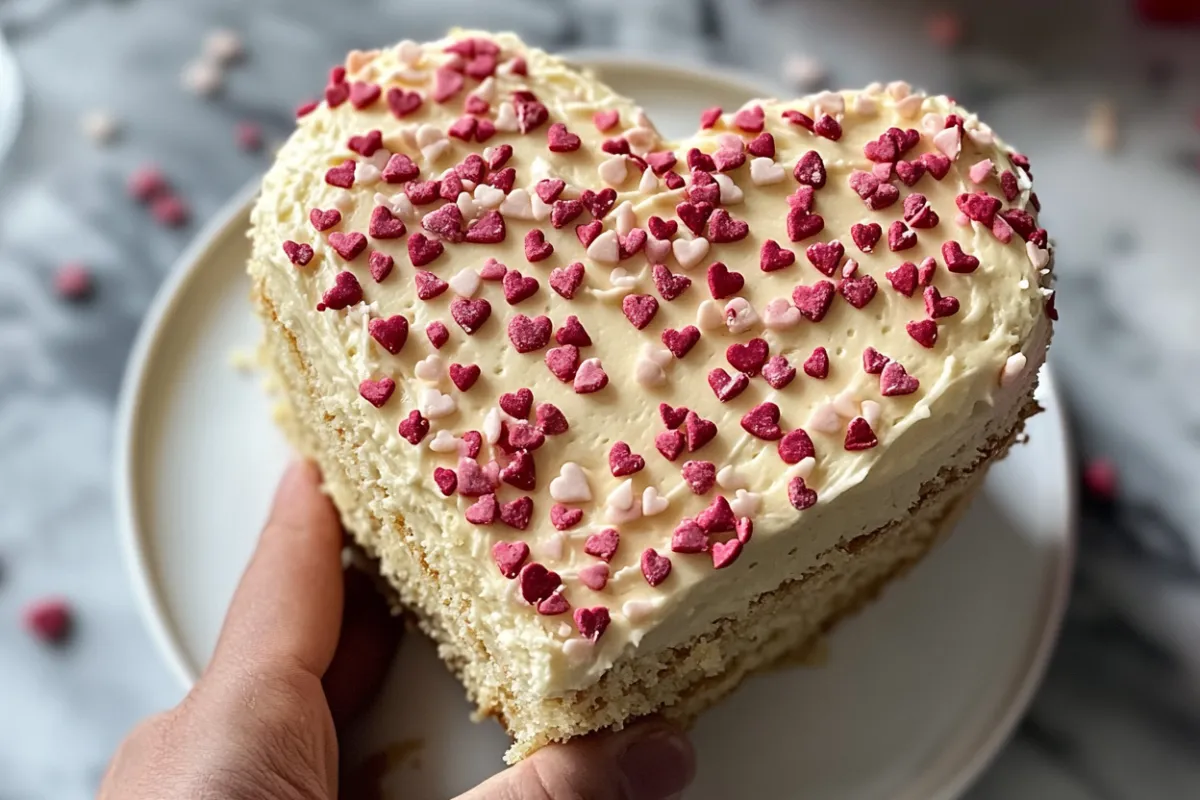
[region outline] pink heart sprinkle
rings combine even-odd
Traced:
[[[428,301],[435,298],[445,292],[448,288],[448,283],[429,272],[425,271],[417,271],[414,275],[414,282],[417,288],[417,295],[419,299]]]
[[[803,364],[803,368],[806,374],[815,379],[824,379],[828,377],[829,371],[829,359],[827,351],[824,347],[817,347]]]
[[[770,358],[762,369],[762,376],[773,389],[780,390],[784,388],[792,382],[797,374],[796,368],[790,365],[787,359],[781,355]]]
[[[724,208],[718,208],[709,216],[707,238],[713,243],[726,243],[739,241],[747,236],[749,232],[749,226],[747,222],[732,218]]]
[[[684,518],[672,533],[670,548],[673,552],[688,554],[702,553],[708,549],[709,544],[707,535],[697,522],[690,518]]]
[[[357,109],[361,110],[367,108],[378,100],[381,95],[381,86],[374,84],[359,81],[351,83],[349,99],[353,106]]]
[[[355,177],[356,161],[352,159],[347,159],[342,164],[326,171],[324,178],[325,182],[330,185],[341,188],[349,189],[354,185]]]
[[[648,584],[652,587],[656,587],[664,582],[671,573],[672,564],[669,558],[660,555],[652,548],[647,548],[642,554],[640,560],[641,571]]]
[[[501,409],[510,416],[519,419],[527,419],[535,399],[532,392],[529,388],[521,388],[515,393],[507,392],[501,395],[498,401]]]
[[[605,132],[615,127],[619,121],[619,110],[611,109],[613,110],[604,110],[598,111],[593,114],[593,123],[600,132]]]
[[[736,518],[727,499],[722,495],[718,495],[696,518],[696,523],[708,535],[734,531],[736,527]]]
[[[648,326],[658,311],[658,302],[653,296],[649,295],[630,294],[625,296],[622,301],[622,310],[625,316],[636,329],[641,330]]]
[[[652,270],[653,279],[656,287],[664,300],[673,301],[681,295],[690,287],[692,282],[689,277],[672,273],[664,264],[654,264]]]
[[[778,445],[778,452],[782,460],[788,464],[796,464],[806,458],[815,457],[816,453],[812,440],[804,430],[798,428],[789,432],[780,439]]]
[[[630,446],[622,441],[617,441],[610,450],[608,460],[611,472],[614,477],[623,477],[634,474],[645,468],[644,458],[640,455],[632,453]]]
[[[741,553],[744,545],[739,539],[733,538],[724,543],[720,542],[715,542],[712,544],[711,551],[712,562],[714,569],[721,569],[727,567],[733,563]]]
[[[915,185],[926,172],[926,167],[924,163],[918,160],[910,161],[901,160],[896,162],[895,169],[897,175],[905,185],[911,187]]]
[[[380,283],[390,274],[394,267],[394,257],[380,251],[372,251],[369,256],[368,261],[369,271],[376,283]]]
[[[684,463],[681,472],[683,479],[688,485],[692,492],[698,495],[706,494],[715,486],[716,478],[716,467],[712,462],[691,460]]]
[[[579,394],[590,394],[601,390],[608,384],[609,380],[607,375],[603,369],[600,360],[596,358],[586,359],[581,363],[573,381],[574,391]]]
[[[700,129],[710,129],[715,125],[717,120],[721,117],[722,111],[721,107],[711,107],[702,111],[700,115]]]
[[[482,434],[477,431],[469,430],[462,435],[462,444],[460,448],[460,455],[473,459],[477,458],[482,448]]]
[[[580,354],[578,349],[575,345],[567,344],[563,346],[552,348],[546,352],[545,362],[550,372],[561,381],[565,383],[573,381],[577,373],[580,362]]]
[[[449,376],[454,385],[461,391],[465,392],[472,388],[479,378],[481,374],[481,368],[476,364],[464,365],[454,363],[449,366]]]
[[[824,220],[822,216],[809,213],[799,206],[795,206],[790,209],[787,215],[785,225],[789,239],[793,242],[798,242],[820,233],[824,228]]]
[[[555,504],[551,509],[550,515],[551,523],[556,530],[563,531],[571,529],[580,523],[583,517],[583,513],[582,509],[568,507],[561,504]]]
[[[364,157],[370,157],[383,146],[382,131],[375,129],[363,135],[352,136],[349,140],[347,146],[350,150]]]
[[[609,562],[615,555],[618,549],[620,541],[619,532],[613,528],[607,528],[587,536],[584,546],[585,553]]]
[[[362,234],[357,232],[346,233],[338,232],[332,232],[328,238],[329,244],[344,261],[352,261],[356,258],[366,249],[367,243],[366,237]]]
[[[769,355],[769,346],[763,338],[755,338],[745,343],[736,343],[728,347],[726,351],[727,361],[737,370],[751,377],[755,376],[766,362]]]
[[[792,478],[788,486],[788,497],[791,504],[798,510],[805,510],[815,505],[818,499],[816,491],[807,487],[804,478],[796,476]]]
[[[430,428],[429,422],[422,416],[418,410],[412,410],[405,419],[400,422],[398,429],[399,434],[413,445],[418,445],[428,433]]]
[[[660,416],[665,426],[669,429],[675,429],[682,425],[686,418],[689,410],[685,407],[674,408],[665,403],[659,403],[659,410]]]
[[[306,266],[312,259],[314,255],[314,249],[307,243],[301,244],[288,240],[283,243],[282,248],[291,263],[298,267]]]
[[[878,443],[877,437],[871,427],[863,417],[855,417],[848,425],[843,448],[848,451],[856,451],[874,448]]]
[[[530,552],[528,545],[522,541],[512,542],[501,541],[494,544],[491,553],[494,561],[504,577],[511,579],[516,578],[520,572],[522,567]]]
[[[558,198],[564,189],[566,184],[562,179],[551,179],[547,178],[539,181],[535,186],[535,192],[542,202],[548,205],[553,204]],[[580,213],[582,213],[582,204],[579,204]]]
[[[343,271],[336,276],[334,285],[323,294],[322,302],[317,305],[317,311],[332,310],[340,310],[363,301],[363,291],[356,277],[351,272]]]
[[[840,140],[843,132],[841,124],[829,114],[824,114],[816,120],[813,130],[816,134],[825,138],[835,141]]]
[[[734,150],[722,147],[712,154],[713,161],[717,171],[724,172],[730,171],[736,169],[744,164],[746,160],[746,154],[740,150]]]
[[[911,321],[906,324],[906,330],[913,339],[926,348],[932,348],[936,343],[938,336],[937,324],[933,320],[925,319],[926,320]]]
[[[450,303],[451,316],[455,321],[468,335],[472,335],[487,321],[491,314],[491,307],[489,302],[484,298],[472,299],[458,297]]]
[[[869,374],[880,374],[884,368],[889,363],[890,358],[872,347],[869,346],[864,349],[862,356],[862,363],[864,371]]]
[[[906,250],[916,246],[918,240],[915,231],[909,229],[902,221],[896,220],[890,226],[888,232],[888,242],[889,250],[896,252]]]
[[[386,101],[392,113],[397,119],[401,119],[419,109],[423,101],[422,95],[416,91],[407,92],[400,88],[390,88],[386,95]]]
[[[841,262],[845,252],[844,247],[837,239],[827,243],[814,243],[806,249],[806,257],[816,269],[827,276],[833,276]]]
[[[716,424],[701,417],[692,410],[688,415],[683,426],[688,452],[694,452],[702,447],[714,438],[718,431]]]
[[[887,364],[882,371],[880,377],[881,394],[886,397],[906,395],[915,392],[919,387],[919,381],[914,377],[908,374],[902,364],[893,361]]]
[[[741,425],[744,430],[761,439],[769,441],[773,441],[782,437],[783,433],[778,423],[780,416],[779,406],[770,401],[761,403],[746,413],[741,420]]]
[[[836,291],[834,284],[823,279],[812,286],[800,285],[794,288],[792,296],[794,304],[805,318],[813,322],[819,322],[824,318],[830,307]]]
[[[499,211],[491,210],[486,212],[468,227],[464,236],[466,242],[476,244],[497,244],[506,240],[506,225],[503,217]]]
[[[661,340],[665,347],[678,359],[685,357],[700,339],[701,335],[699,330],[696,326],[690,325],[679,330],[667,328],[661,335]]]
[[[572,152],[578,150],[582,144],[579,136],[569,132],[565,124],[558,121],[549,127],[547,133],[548,148],[551,152],[560,153]]]
[[[546,434],[539,428],[526,422],[518,422],[513,424],[505,423],[504,428],[508,444],[514,449],[533,451],[541,447],[545,442]]]
[[[765,117],[763,107],[756,105],[746,109],[744,109],[736,113],[733,119],[733,126],[747,132],[756,133],[763,130]]]
[[[608,609],[602,606],[590,608],[580,608],[575,610],[574,619],[580,634],[586,639],[595,642],[601,637],[609,625],[611,619]]]
[[[341,213],[337,209],[323,210],[315,208],[310,211],[309,218],[311,223],[316,230],[320,231],[324,231],[339,224],[342,218]]]
[[[386,206],[377,206],[372,213],[369,225],[369,233],[371,237],[378,239],[392,239],[401,237],[407,232],[405,224],[402,220],[394,216]]]
[[[428,265],[441,256],[444,251],[444,245],[439,241],[430,239],[419,232],[414,232],[407,242],[407,249],[411,263],[416,267]]]
[[[742,373],[738,372],[731,376],[725,369],[717,367],[708,373],[707,380],[715,395],[722,403],[726,402],[740,395],[749,385],[749,377]]]
[[[556,268],[551,272],[549,280],[552,289],[567,300],[573,299],[583,281],[585,270],[581,262],[576,262],[564,268]]]
[[[517,530],[526,530],[531,520],[533,509],[533,500],[527,496],[523,496],[500,506],[499,511],[500,520],[508,526]]]
[[[764,272],[771,272],[781,270],[795,263],[795,253],[790,250],[783,248],[775,241],[768,238],[763,244],[760,250],[760,269]]]
[[[577,576],[582,584],[595,591],[600,591],[604,589],[607,584],[609,577],[609,567],[605,564],[593,564],[579,570]]]
[[[393,379],[387,377],[377,380],[363,380],[359,386],[359,392],[361,396],[377,408],[381,408],[393,394],[396,385]]]

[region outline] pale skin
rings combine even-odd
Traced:
[[[401,631],[366,578],[341,569],[343,534],[334,508],[319,489],[320,477],[314,466],[298,462],[285,473],[257,548],[232,601],[213,659],[198,682],[178,706],[141,722],[121,745],[100,787],[99,800],[157,800],[164,798],[331,800],[339,796],[338,731],[368,705],[384,676]],[[645,721],[629,728],[545,748],[461,796],[458,800],[665,800],[679,796],[694,777],[694,755],[683,735],[663,722]]]

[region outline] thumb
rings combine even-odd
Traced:
[[[678,798],[695,776],[695,759],[691,745],[682,734],[664,722],[655,720],[639,723],[619,732],[595,734],[564,744],[550,745],[462,796],[457,800],[560,800],[565,797],[580,800],[670,800]]]

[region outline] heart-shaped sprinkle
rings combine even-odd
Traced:
[[[584,210],[583,204],[577,199],[554,201],[551,209],[550,218],[552,226],[556,229],[563,228],[583,214]]]
[[[851,235],[854,242],[861,252],[869,254],[873,252],[875,244],[879,241],[882,236],[882,227],[877,223],[872,222],[867,224],[855,223],[851,229]]]
[[[738,111],[733,118],[733,126],[743,131],[755,133],[763,130],[765,118],[765,113],[763,109],[760,105],[754,105],[749,108]]]
[[[290,240],[283,243],[282,248],[291,263],[298,267],[306,266],[312,260],[314,253],[312,246],[306,243],[300,244]]]
[[[526,235],[524,241],[524,251],[526,259],[531,263],[535,263],[544,260],[550,256],[554,251],[553,245],[546,241],[543,232],[536,228],[529,231]]]
[[[480,496],[478,500],[465,509],[465,517],[469,523],[479,525],[492,525],[498,517],[499,504],[494,494],[489,493]]]
[[[741,420],[741,425],[744,430],[761,439],[769,441],[773,441],[782,437],[783,433],[778,423],[780,416],[779,406],[770,401],[761,403],[746,413]]]
[[[606,607],[599,606],[591,608],[582,608],[576,609],[573,616],[578,630],[585,639],[595,642],[600,638],[609,626],[611,619],[609,611]]]
[[[578,370],[580,359],[580,354],[578,348],[570,343],[559,347],[552,348],[546,352],[545,362],[551,373],[562,382],[567,383],[572,382]]]
[[[744,277],[739,273],[731,270],[722,262],[717,261],[710,265],[707,271],[707,280],[711,295],[715,299],[722,299],[736,294],[741,291],[744,285]]]
[[[827,276],[833,276],[839,265],[845,253],[844,247],[837,239],[827,243],[815,243],[809,246],[805,252],[807,258],[816,269]]]
[[[556,435],[564,433],[569,429],[569,424],[564,414],[555,405],[548,403],[539,403],[536,409],[535,419],[538,427],[547,435]]]
[[[499,471],[499,478],[503,482],[525,491],[533,491],[536,487],[536,471],[533,457],[527,451],[519,450],[513,454],[512,459]]]
[[[534,505],[532,499],[526,495],[501,505],[499,509],[499,516],[501,521],[508,526],[517,530],[526,530],[531,520]]]
[[[503,216],[497,210],[490,210],[468,227],[464,236],[466,242],[476,244],[498,244],[506,239],[506,226]]]
[[[341,222],[342,216],[340,212],[336,209],[322,210],[314,207],[309,214],[309,219],[314,228],[319,231],[324,231],[335,226]]]
[[[648,326],[658,311],[658,302],[652,295],[645,295],[631,294],[625,296],[622,301],[622,310],[625,316],[636,329],[641,330]]]
[[[606,562],[610,562],[618,550],[620,539],[618,531],[613,528],[607,528],[587,536],[584,546],[584,553],[601,559]]]
[[[465,237],[463,230],[464,218],[461,210],[453,203],[449,203],[434,211],[427,214],[421,220],[421,227],[448,242],[457,243],[463,241]]]
[[[523,276],[518,270],[508,270],[503,277],[503,290],[506,301],[511,305],[517,304],[537,293],[540,285],[536,278]]]
[[[810,150],[800,157],[793,171],[793,176],[798,183],[817,189],[824,187],[827,180],[827,172],[821,155],[816,150]]]
[[[958,274],[967,274],[975,271],[980,263],[977,257],[966,254],[958,242],[952,240],[943,243],[941,251],[949,271]]]
[[[940,218],[924,195],[918,193],[914,193],[906,197],[903,204],[903,218],[913,229],[926,229],[935,227],[940,223]]]
[[[708,202],[684,202],[676,205],[676,212],[678,217],[692,233],[698,236],[704,232],[706,223],[713,212],[713,205]]]
[[[603,228],[603,224],[599,221],[592,221],[592,222],[575,226],[576,237],[585,248],[589,248],[594,241],[598,238]]]
[[[696,521],[690,518],[684,518],[672,533],[670,548],[673,552],[689,554],[704,553],[709,547],[708,536]]]
[[[931,285],[936,272],[937,264],[935,257],[925,257],[917,269],[917,281],[918,285],[923,286]]]
[[[715,395],[722,402],[726,402],[740,395],[749,385],[749,377],[739,372],[731,376],[725,369],[717,367],[709,372],[707,380]]]
[[[583,347],[592,345],[592,340],[577,316],[571,315],[566,318],[564,323],[555,334],[555,339],[559,344]]]
[[[381,408],[393,394],[396,385],[393,379],[387,377],[377,380],[363,380],[359,386],[359,392],[361,396],[377,408]]]
[[[762,369],[762,376],[773,389],[780,390],[784,388],[792,382],[797,374],[796,368],[790,365],[787,359],[782,356],[774,356],[768,360]]]
[[[466,392],[476,383],[481,374],[481,368],[477,365],[463,365],[456,363],[452,363],[449,368],[449,377],[456,387],[461,391]]]
[[[457,471],[459,478],[459,494],[466,497],[479,497],[493,492],[498,482],[498,476],[494,476],[496,480],[492,479],[473,457],[461,457],[458,462]]]
[[[420,232],[414,232],[407,241],[407,249],[411,263],[416,267],[428,265],[441,256],[444,251],[444,245],[439,241],[428,238]]]
[[[473,459],[478,457],[482,447],[482,436],[478,431],[470,430],[464,433],[461,438],[462,445],[459,450],[460,455]]]
[[[356,161],[351,158],[342,162],[339,166],[331,168],[326,172],[324,178],[326,183],[332,186],[348,189],[352,187],[355,181]]]
[[[824,347],[816,347],[803,365],[803,370],[809,376],[816,379],[824,379],[828,377],[829,371],[829,359],[827,351]]]
[[[795,287],[792,294],[793,302],[803,316],[812,322],[819,322],[824,318],[830,307],[836,291],[834,284],[826,280],[822,280],[811,286],[801,285]]]
[[[351,261],[358,257],[366,248],[368,242],[363,234],[356,232],[344,233],[340,232],[332,232],[328,239],[330,245],[341,258],[346,261]]]
[[[564,268],[556,268],[551,271],[549,281],[551,288],[561,296],[569,300],[573,299],[584,278],[585,269],[581,262],[576,262]]]
[[[451,316],[454,320],[468,335],[472,335],[487,321],[491,314],[491,304],[484,298],[470,299],[458,297],[450,303]]]
[[[665,403],[660,403],[658,408],[662,420],[665,426],[669,429],[675,429],[682,425],[688,414],[688,409],[685,407],[674,408]]]
[[[510,542],[501,541],[494,544],[491,553],[493,559],[503,576],[512,580],[517,577],[530,552],[528,545],[522,541]]]
[[[848,424],[844,442],[844,449],[848,451],[856,451],[874,448],[879,443],[876,435],[866,420],[861,417],[856,417]]]
[[[714,569],[721,569],[727,567],[733,563],[741,553],[744,546],[741,540],[736,537],[725,542],[714,542],[711,547],[711,556]]]
[[[569,507],[561,504],[555,504],[551,509],[550,515],[551,523],[556,530],[563,531],[571,529],[580,523],[583,517],[583,513],[582,509]]]
[[[694,452],[702,447],[714,438],[718,431],[716,424],[699,416],[694,411],[690,411],[683,426],[688,452]]]
[[[645,462],[643,457],[632,452],[629,445],[621,440],[614,444],[610,450],[608,458],[611,473],[615,477],[623,477],[637,473],[645,467]]]
[[[679,297],[690,287],[692,282],[690,278],[672,273],[664,264],[654,264],[652,271],[653,279],[656,287],[664,300],[671,301]]]
[[[675,461],[683,451],[685,444],[685,434],[678,430],[667,430],[659,433],[655,439],[655,445],[657,450],[669,461]]]
[[[399,153],[391,155],[380,176],[384,182],[390,184],[402,184],[415,180],[419,175],[419,168],[408,155]]]
[[[783,436],[778,443],[778,452],[782,460],[788,464],[797,464],[805,458],[815,458],[816,452],[812,441],[808,434],[802,429],[797,428]]]
[[[440,492],[445,496],[452,496],[455,492],[457,488],[457,474],[452,470],[441,466],[434,468],[434,481]]]
[[[770,132],[763,132],[746,144],[746,149],[751,155],[757,157],[774,158],[776,151],[774,138]]]
[[[417,294],[419,299],[424,300],[430,300],[444,293],[449,287],[448,283],[429,272],[425,271],[417,271],[414,275],[414,282],[417,288]]]
[[[380,283],[389,276],[394,267],[394,261],[393,257],[380,251],[373,251],[369,254],[368,263],[369,271],[376,283]]]
[[[736,517],[727,499],[722,495],[718,495],[696,518],[697,525],[708,535],[734,531],[736,527]]]
[[[785,225],[790,242],[798,242],[820,233],[824,228],[824,219],[820,215],[807,213],[802,207],[797,206],[790,209],[786,218]]]
[[[869,374],[880,374],[884,368],[890,361],[889,357],[880,352],[873,347],[868,346],[864,350],[862,356],[862,362],[864,371]]]
[[[880,379],[881,394],[886,397],[899,396],[910,394],[916,391],[919,387],[919,381],[914,377],[908,374],[905,369],[900,363],[894,361],[887,364],[881,372]]]
[[[538,562],[532,562],[521,568],[518,577],[518,581],[521,594],[525,601],[531,604],[535,604],[548,598],[562,585],[561,577]]]
[[[754,338],[748,342],[730,345],[726,351],[727,361],[737,370],[751,377],[755,376],[766,362],[769,355],[769,347],[766,341],[760,338]]]
[[[388,208],[383,206],[377,206],[372,213],[369,225],[369,233],[372,238],[379,239],[392,239],[402,237],[407,231],[403,220],[396,218]]]
[[[845,278],[838,286],[839,291],[851,306],[858,309],[864,308],[876,295],[878,288],[877,282],[869,274],[856,278]]]
[[[991,227],[996,214],[1002,208],[1002,202],[997,198],[992,197],[986,192],[963,193],[956,197],[956,204],[959,209],[968,219],[978,222],[986,227]]]
[[[607,584],[610,572],[609,567],[605,564],[593,564],[579,570],[577,576],[582,584],[595,591],[602,591]]]
[[[419,206],[430,204],[436,201],[440,195],[440,181],[411,181],[405,184],[404,191],[412,205]]]
[[[701,338],[700,330],[695,326],[690,325],[679,330],[667,328],[661,335],[661,340],[665,347],[677,358],[681,359],[686,356],[689,352]]]
[[[590,394],[601,390],[607,385],[609,380],[598,358],[590,358],[581,363],[573,381],[574,391],[579,394]]]
[[[435,321],[428,324],[425,329],[426,335],[432,346],[436,349],[440,349],[449,339],[449,332],[443,322]]]
[[[716,482],[716,467],[712,462],[691,460],[684,463],[681,472],[684,481],[695,494],[702,495],[712,490]]]
[[[917,242],[917,237],[916,233],[908,228],[904,222],[897,220],[892,223],[888,231],[888,245],[890,250],[894,252],[906,250],[916,246]]]
[[[601,132],[605,132],[612,129],[618,124],[620,116],[619,111],[615,109],[603,110],[594,112],[592,119],[595,126]]]
[[[805,510],[815,505],[818,499],[816,491],[807,487],[804,478],[797,476],[791,479],[788,486],[788,497],[791,504],[798,510]]]
[[[399,434],[413,445],[418,445],[428,433],[430,428],[430,424],[421,414],[418,410],[412,410],[405,419],[400,422],[398,430]]]
[[[912,297],[918,284],[918,269],[912,262],[905,262],[890,270],[884,274],[895,290],[907,297]]]
[[[783,330],[793,327],[799,323],[802,317],[798,309],[786,298],[776,298],[768,303],[764,310],[763,321],[767,328],[773,330]]]
[[[318,311],[331,310],[340,310],[363,301],[363,291],[357,279],[352,273],[344,271],[335,276],[335,284],[324,293],[322,300],[317,307]]]
[[[926,348],[932,348],[936,343],[938,336],[937,324],[932,319],[924,319],[926,320],[911,321],[906,324],[906,330],[913,339]]]
[[[672,564],[669,558],[661,555],[652,548],[647,548],[642,554],[640,560],[641,571],[647,583],[652,587],[656,587],[664,582],[671,573]]]
[[[566,462],[562,467],[558,476],[551,481],[549,488],[550,497],[558,502],[591,502],[592,494],[586,475],[580,466],[573,462]]]
[[[582,144],[579,136],[568,131],[565,124],[559,122],[551,125],[547,131],[548,148],[551,152],[560,153],[572,152],[578,150]]]
[[[959,311],[959,301],[953,296],[942,296],[936,287],[930,286],[925,288],[923,296],[927,313],[933,319],[952,316]]]
[[[911,187],[915,185],[926,172],[926,166],[921,160],[908,161],[900,160],[895,163],[896,174],[905,185]]]
[[[597,192],[589,189],[582,192],[579,199],[597,221],[601,219],[614,207],[617,197],[616,191],[610,187]]]
[[[885,132],[875,140],[867,142],[862,149],[866,158],[877,163],[890,163],[896,161],[898,154],[896,144]]]
[[[764,272],[771,272],[781,270],[795,263],[795,253],[790,250],[781,247],[775,240],[767,239],[761,247],[760,252],[760,269]]]
[[[527,419],[532,408],[534,400],[533,392],[527,388],[521,388],[514,392],[506,392],[501,395],[498,402],[501,409],[511,417],[518,419]]]
[[[544,444],[546,434],[535,426],[525,422],[518,422],[510,425],[506,423],[505,428],[508,444],[514,449],[532,451],[536,450]]]
[[[707,237],[711,243],[726,243],[738,241],[745,238],[749,232],[749,226],[747,222],[732,218],[724,208],[716,208],[709,217],[707,225]]]
[[[550,205],[554,203],[562,193],[566,184],[562,179],[553,179],[547,178],[539,181],[535,186],[535,193],[545,204]],[[582,203],[579,207],[582,214]]]

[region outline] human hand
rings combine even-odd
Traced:
[[[365,576],[341,568],[342,531],[334,507],[319,491],[320,475],[310,464],[296,464],[285,474],[255,553],[234,596],[211,663],[181,704],[140,724],[121,745],[100,787],[99,800],[148,800],[162,798],[277,798],[281,800],[331,800],[338,796],[338,729],[367,706],[385,675],[401,629]],[[602,734],[544,748],[459,798],[465,800],[662,800],[678,796],[694,776],[694,759],[688,741],[664,723],[649,721],[616,733]]]

